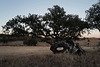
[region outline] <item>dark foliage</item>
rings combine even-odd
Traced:
[[[18,15],[14,18],[13,18],[6,23],[6,25],[2,26],[3,30],[4,33],[7,34],[13,34],[11,35],[19,37],[21,36],[25,36],[31,34],[33,36],[38,38],[39,37],[44,36],[45,38],[49,38],[56,39],[61,38],[65,39],[68,38],[76,40],[80,37],[81,37],[81,35],[85,33],[88,28],[90,28],[89,24],[88,23],[81,20],[78,15],[71,15],[73,14],[69,15],[70,14],[66,15],[66,12],[63,10],[65,9],[57,5],[55,5],[51,8],[48,8],[49,12],[47,13],[43,16],[38,15],[34,14],[29,14],[28,16],[24,16]]]
[[[59,7],[58,5],[54,5],[53,8],[49,8],[48,11],[49,9],[49,13],[46,13],[44,17],[43,18],[44,23],[45,21],[45,26],[48,26],[46,28],[50,30],[51,31],[53,32],[51,34],[49,33],[52,37],[58,39],[59,38],[63,38],[64,39],[65,38],[78,39],[79,36],[80,38],[81,34],[85,33],[86,29],[88,29],[89,28],[88,23],[81,20],[78,16],[79,15],[68,15],[70,14],[66,15],[66,13],[63,8]]]
[[[34,38],[30,38],[25,40],[24,39],[23,44],[24,44],[28,46],[36,46],[37,42],[38,41]]]
[[[90,24],[90,28],[92,29],[95,28],[99,30],[100,32],[100,0],[98,2],[98,3],[92,5],[92,7],[88,8],[90,9],[86,11],[86,15],[87,13],[86,17],[86,21]]]

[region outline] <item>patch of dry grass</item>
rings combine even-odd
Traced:
[[[100,52],[98,51],[93,51],[95,52],[91,51],[93,52],[87,52],[86,55],[79,56],[75,55],[65,54],[59,54],[45,55],[32,55],[26,56],[16,57],[12,56],[14,57],[6,57],[0,58],[0,67],[99,67],[100,62],[99,58],[100,59],[99,55],[100,57]],[[93,54],[94,53],[96,54]]]
[[[26,55],[24,56],[29,55],[45,55],[52,54],[52,51],[50,51],[50,47],[42,46],[0,46],[0,57],[3,56],[22,56]]]
[[[95,40],[91,39],[90,42],[89,46],[90,44],[90,46],[87,47],[86,44],[88,43],[87,40],[77,41],[78,42],[79,42],[82,47],[82,48],[86,50],[86,54],[84,55],[79,56],[77,55],[73,55],[66,53],[68,54],[63,53],[65,54],[54,54],[50,51],[50,47],[44,46],[31,47],[29,46],[14,46],[16,47],[12,46],[0,46],[0,67],[100,67],[100,47],[96,47],[98,46],[94,47],[94,45],[96,45],[99,41],[100,43],[100,40]],[[45,44],[44,42],[43,44]]]
[[[93,47],[97,46],[100,42],[100,40],[97,38],[91,38],[87,39],[78,41],[75,41],[75,43],[78,43],[82,46],[86,46]],[[89,43],[89,45],[87,44]],[[89,39],[89,42],[88,41]]]

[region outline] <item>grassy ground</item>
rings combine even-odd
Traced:
[[[85,51],[86,49],[86,54],[80,56],[67,53],[58,54],[54,54],[50,51],[50,47],[48,46],[38,46],[34,47],[28,46],[0,46],[0,67],[100,67],[100,46],[97,46],[100,41],[100,40],[90,40],[91,43],[88,46],[87,42],[88,44],[87,40],[82,40],[84,41],[77,41],[79,44],[80,42],[80,44]]]
[[[45,55],[52,54],[51,50],[50,52],[50,47],[42,46],[0,46],[0,56],[3,56],[1,57],[6,56],[18,56],[31,55]]]
[[[100,48],[98,47],[93,48],[89,47],[85,47],[83,48],[87,51],[85,55],[77,56],[79,55],[72,55],[68,53],[66,54],[67,53],[59,54],[53,54],[49,49],[49,47],[26,47],[24,46],[20,47],[4,46],[2,47],[0,47],[0,67],[100,67]]]
[[[100,39],[97,38],[89,38],[90,39],[80,40],[80,41],[75,41],[80,44],[81,46],[89,46],[89,47],[97,46],[100,43]],[[88,41],[89,40],[89,42]],[[89,44],[88,44],[89,43]]]

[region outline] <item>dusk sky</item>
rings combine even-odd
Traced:
[[[13,18],[17,15],[26,15],[26,17],[29,13],[34,14],[36,14],[43,15],[49,11],[46,9],[51,8],[54,6],[52,5],[60,5],[58,6],[63,7],[66,12],[66,14],[75,14],[79,15],[80,18],[84,19],[86,15],[85,12],[85,11],[89,9],[92,5],[93,4],[97,3],[98,0],[0,0],[0,31],[2,30],[1,26],[5,25],[8,20]],[[97,31],[93,31],[91,35],[88,35],[90,37],[97,37],[99,36],[100,38],[100,33],[96,30]],[[87,36],[87,35],[86,33],[85,36]]]

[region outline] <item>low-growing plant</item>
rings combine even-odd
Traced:
[[[36,46],[37,42],[36,38],[31,38],[24,40],[23,43],[24,44],[28,46]]]
[[[100,42],[98,42],[97,47],[100,47]]]
[[[2,38],[2,42],[5,43],[9,42],[8,41],[8,37],[4,36]]]

